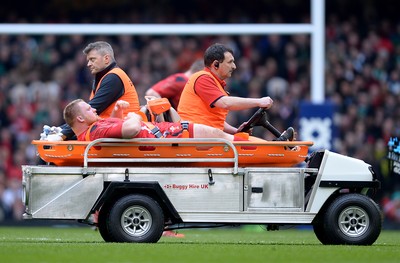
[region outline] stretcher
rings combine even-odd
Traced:
[[[59,166],[87,166],[88,162],[92,162],[93,166],[100,166],[104,165],[111,166],[118,166],[123,162],[127,162],[134,166],[141,166],[146,162],[151,162],[153,166],[169,166],[184,165],[190,167],[207,166],[211,161],[215,167],[231,167],[233,163],[235,168],[240,167],[292,167],[301,163],[308,157],[308,148],[314,144],[310,141],[268,141],[252,136],[248,136],[248,140],[230,142],[226,140],[215,138],[199,139],[201,138],[165,139],[160,138],[154,139],[141,138],[125,140],[121,139],[102,138],[92,142],[82,141],[73,141],[51,142],[44,140],[35,140],[31,143],[36,146],[38,154],[43,161]],[[147,106],[143,111],[145,117],[155,122],[157,117],[165,116],[164,120],[178,121],[179,117],[173,118],[176,113],[171,112],[172,109],[167,99],[156,99],[146,96]],[[265,109],[260,108],[239,131],[246,132],[250,129],[260,124],[278,137],[282,134],[268,122]]]
[[[310,141],[294,141],[290,142],[266,141],[250,135],[249,141],[230,142],[222,139],[144,139],[117,139],[103,138],[91,142],[85,141],[71,141],[53,142],[37,140],[31,142],[36,146],[38,154],[44,162],[60,166],[87,166],[90,161],[95,166],[107,164],[109,166],[118,165],[122,162],[128,162],[132,165],[139,166],[146,162],[150,162],[154,165],[171,166],[182,165],[182,163],[189,167],[207,166],[210,161],[217,167],[230,166],[235,163],[240,167],[290,167],[298,165],[307,158],[308,148],[314,144]]]

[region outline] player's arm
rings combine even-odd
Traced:
[[[129,106],[129,102],[122,100],[118,100],[115,105],[113,110],[110,116],[111,117],[119,118],[122,119],[123,117],[124,110],[128,108]]]
[[[122,137],[125,138],[133,138],[138,135],[141,129],[141,116],[135,113],[130,112],[127,116],[123,123],[122,128]]]

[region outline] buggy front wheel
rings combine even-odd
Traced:
[[[378,205],[370,198],[361,194],[345,194],[335,199],[327,208],[325,213],[323,216],[323,223],[319,227],[324,229],[325,236],[322,240],[329,244],[341,244],[364,245],[370,245],[374,243],[380,234],[382,225],[382,217]],[[319,231],[323,231],[320,228]]]

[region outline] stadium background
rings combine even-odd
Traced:
[[[310,100],[310,38],[307,34],[293,35],[153,36],[149,35],[93,36],[77,35],[0,35],[0,224],[21,222],[23,207],[21,200],[21,164],[35,164],[40,162],[30,141],[38,138],[44,124],[59,125],[63,123],[61,114],[64,104],[76,98],[88,98],[92,77],[88,72],[82,50],[87,43],[100,39],[108,41],[113,45],[118,65],[129,73],[142,99],[146,89],[165,76],[186,69],[194,59],[200,57],[207,46],[214,42],[224,43],[233,47],[238,68],[228,83],[230,93],[237,96],[254,97],[269,95],[274,99],[274,106],[269,113],[270,121],[281,130],[288,126],[299,127],[300,105]],[[398,4],[393,0],[368,0],[362,1],[326,0],[325,47],[326,51],[325,68],[325,104],[331,106],[335,132],[331,147],[337,152],[365,160],[373,165],[382,182],[382,188],[374,198],[381,204],[386,215],[385,221],[386,227],[400,227],[400,179],[389,168],[389,162],[386,157],[388,139],[400,135],[400,66],[400,21],[396,12]],[[4,3],[0,13],[0,23],[137,23],[142,24],[165,23],[173,24],[182,23],[306,23],[310,21],[310,1],[290,0],[272,1],[268,0],[246,1],[216,1],[211,4],[206,1],[164,0],[160,1],[94,0],[69,1],[65,0],[35,1],[25,2],[23,10],[17,1]],[[230,123],[237,125],[248,119],[252,111],[230,114]],[[271,134],[257,130],[257,135],[271,140]]]

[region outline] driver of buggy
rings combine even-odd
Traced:
[[[229,48],[222,44],[216,43],[207,48],[204,54],[204,60],[205,68],[191,76],[185,86],[178,107],[178,113],[183,120],[208,125],[222,130],[230,134],[235,134],[251,127],[246,126],[247,123],[243,123],[239,128],[235,128],[226,122],[227,113],[231,110],[244,110],[259,107],[265,110],[273,106],[273,101],[269,96],[260,98],[246,98],[230,96],[225,89],[226,85],[225,79],[230,78],[236,67],[232,49]],[[273,132],[278,138],[275,140],[282,141],[292,141],[294,136],[294,129],[290,126],[286,131],[281,134],[280,132]],[[250,125],[259,126],[265,126],[265,118],[259,118]]]

